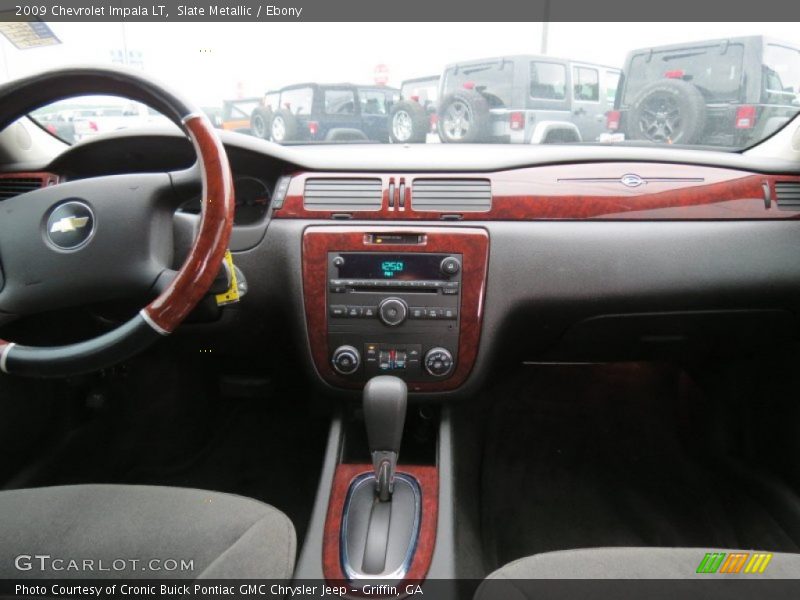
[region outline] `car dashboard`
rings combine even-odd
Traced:
[[[763,163],[739,154],[666,149],[568,146],[529,148],[481,146],[344,146],[284,147],[233,133],[221,133],[231,161],[237,202],[231,248],[236,266],[248,280],[248,293],[234,309],[221,311],[214,319],[187,324],[179,331],[193,342],[210,339],[221,354],[295,351],[319,385],[348,394],[361,389],[368,378],[382,373],[400,376],[418,397],[445,398],[469,395],[492,370],[521,362],[595,361],[665,357],[691,358],[753,349],[795,335],[800,296],[800,236],[796,235],[800,210],[800,178],[788,164]],[[179,135],[119,133],[79,143],[46,165],[9,166],[0,176],[1,193],[13,194],[19,185],[48,186],[67,180],[129,172],[170,172],[183,202],[176,217],[176,240],[190,236],[199,219],[199,177],[188,141]]]

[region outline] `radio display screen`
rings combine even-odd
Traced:
[[[345,253],[339,254],[345,262],[338,267],[338,275],[340,279],[404,280],[441,280],[449,279],[440,272],[440,265],[443,259],[450,255],[417,253],[411,254],[394,254]]]

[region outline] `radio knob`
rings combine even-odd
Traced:
[[[331,362],[334,369],[339,373],[343,375],[349,375],[353,373],[359,368],[361,360],[359,352],[354,346],[344,345],[337,348],[333,353]]]
[[[427,352],[424,359],[424,366],[426,370],[431,376],[442,377],[450,373],[453,368],[454,364],[452,355],[446,348],[436,347]]]
[[[444,274],[450,276],[457,274],[460,271],[461,267],[460,261],[455,257],[450,256],[443,259],[440,265],[440,271]]]
[[[388,326],[398,326],[406,320],[408,313],[408,306],[405,301],[399,298],[392,297],[386,299],[381,302],[378,308],[378,315],[381,321]]]

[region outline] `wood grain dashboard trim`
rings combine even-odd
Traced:
[[[406,583],[423,581],[429,570],[435,546],[438,517],[438,469],[433,466],[420,466],[398,465],[398,472],[410,475],[416,479],[420,486],[422,502],[422,513],[416,552],[402,585],[397,588],[403,590]],[[322,558],[323,575],[330,584],[339,584],[346,579],[342,570],[339,541],[344,504],[350,484],[359,475],[372,472],[371,466],[364,464],[339,464],[335,470],[324,530]]]
[[[405,182],[406,201],[403,209],[389,204],[389,183],[398,181],[400,174],[350,173],[296,173],[292,179],[283,206],[274,213],[274,218],[331,219],[335,213],[331,211],[306,210],[303,201],[304,182],[310,177],[340,178],[381,177],[384,191],[381,210],[356,212],[352,217],[367,220],[441,220],[443,213],[414,210],[412,187],[414,178],[489,178],[492,186],[492,208],[488,212],[460,213],[456,216],[462,221],[583,219],[629,220],[727,220],[800,219],[800,210],[780,210],[775,201],[775,182],[800,182],[800,176],[765,175],[731,169],[664,163],[608,162],[534,167],[486,173],[402,173]],[[643,180],[639,185],[627,186],[621,182],[624,176],[632,174]],[[769,189],[772,202],[765,202],[765,184]]]
[[[313,226],[304,230],[302,250],[303,292],[309,343],[314,364],[318,372],[325,381],[338,387],[351,388],[363,388],[363,383],[353,382],[337,374],[331,366],[328,353],[326,292],[327,288],[327,253],[337,251],[426,252],[461,253],[463,263],[460,312],[461,318],[457,362],[453,373],[444,380],[432,382],[408,382],[410,391],[443,391],[455,389],[464,383],[473,368],[479,345],[483,313],[489,250],[489,236],[485,229],[470,227],[393,227]],[[416,246],[387,244],[371,247],[364,238],[367,233],[396,233],[425,234],[425,243]]]

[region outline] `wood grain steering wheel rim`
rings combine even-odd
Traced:
[[[6,373],[44,377],[64,376],[93,371],[115,364],[139,352],[161,337],[170,333],[181,323],[207,292],[218,273],[228,246],[233,223],[234,203],[232,178],[226,153],[209,120],[203,113],[167,89],[141,74],[119,69],[84,67],[49,71],[0,86],[0,130],[33,110],[59,100],[80,95],[110,94],[142,102],[158,110],[183,129],[193,144],[202,174],[202,208],[199,230],[187,258],[169,286],[155,299],[130,320],[113,330],[90,340],[64,346],[50,347],[25,346],[0,339],[0,370]]]

